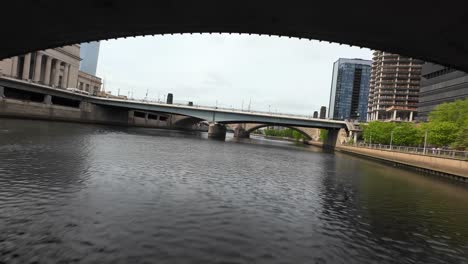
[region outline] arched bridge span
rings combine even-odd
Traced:
[[[284,125],[281,127],[289,128],[296,131],[300,133],[308,140],[312,140],[314,136],[315,131],[309,130],[306,128],[297,127]],[[245,128],[245,133],[250,134],[256,130],[266,127],[271,126],[270,124],[251,124],[250,127],[247,123],[247,125]]]
[[[113,0],[83,0],[71,5],[68,1],[58,0],[15,0],[2,3],[2,20],[14,22],[1,27],[0,59],[22,54],[33,51],[91,41],[135,36],[159,34],[214,32],[261,34],[316,39],[388,51],[446,65],[468,71],[468,35],[466,31],[468,24],[468,13],[464,1],[445,1],[434,4],[420,1],[407,1],[395,0],[385,7],[368,1],[250,1],[223,1],[209,0],[203,1],[181,0],[177,1]]]
[[[306,127],[327,129],[329,132],[334,133],[341,129],[345,129],[350,130],[348,122],[343,121],[313,118],[306,116],[302,116],[286,114],[258,112],[230,109],[220,109],[216,107],[207,107],[169,104],[142,101],[115,99],[91,96],[81,94],[77,94],[66,90],[53,88],[47,86],[21,81],[14,80],[10,78],[0,77],[0,99],[4,94],[5,88],[41,95],[41,99],[49,105],[52,97],[63,98],[74,102],[77,106],[89,109],[91,105],[103,108],[118,110],[122,112],[129,111],[141,111],[147,113],[157,112],[183,116],[187,116],[179,121],[182,123],[189,123],[203,120],[209,123],[209,134],[216,135],[224,139],[226,131],[226,124],[251,123],[293,127]]]

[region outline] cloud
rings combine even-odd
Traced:
[[[189,100],[199,104],[210,105],[218,104],[240,108],[243,101],[245,106],[252,100],[252,108],[261,110],[276,109],[283,112],[310,114],[319,109],[321,105],[328,106],[333,62],[341,57],[371,59],[371,50],[321,42],[281,37],[217,34],[173,35],[114,40],[102,42],[97,74],[105,78],[107,87],[115,93],[120,89],[122,94],[126,94],[133,89],[135,97],[144,97],[148,88],[150,97],[154,98],[172,92],[176,100]]]

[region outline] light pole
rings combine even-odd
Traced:
[[[427,140],[428,131],[426,129],[425,134],[424,141],[424,145],[423,154],[426,154]]]
[[[393,135],[394,132],[392,129],[391,133],[390,146],[390,150],[392,150]]]

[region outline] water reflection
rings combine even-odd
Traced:
[[[292,143],[269,141],[256,138],[238,141],[229,137],[226,142],[206,140],[206,134],[146,129],[93,126],[74,124],[0,119],[0,262],[15,263],[55,263],[59,262],[102,263],[222,263],[396,263],[467,263],[468,232],[467,228],[468,210],[464,202],[468,197],[466,186],[341,154],[324,153],[315,148],[296,146]]]

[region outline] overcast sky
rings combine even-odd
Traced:
[[[282,37],[218,34],[199,34],[193,35],[185,34],[121,39],[101,42],[100,54],[97,75],[104,79],[106,89],[116,94],[120,88],[120,94],[127,95],[133,88],[134,98],[144,98],[147,90],[150,100],[164,99],[166,93],[173,93],[175,101],[192,101],[196,104],[217,106],[241,108],[243,103],[246,109],[251,99],[251,109],[266,111],[271,107],[271,111],[275,111],[287,113],[310,114],[322,105],[328,106],[333,62],[340,58],[354,58],[371,59],[371,50],[329,43]]]

